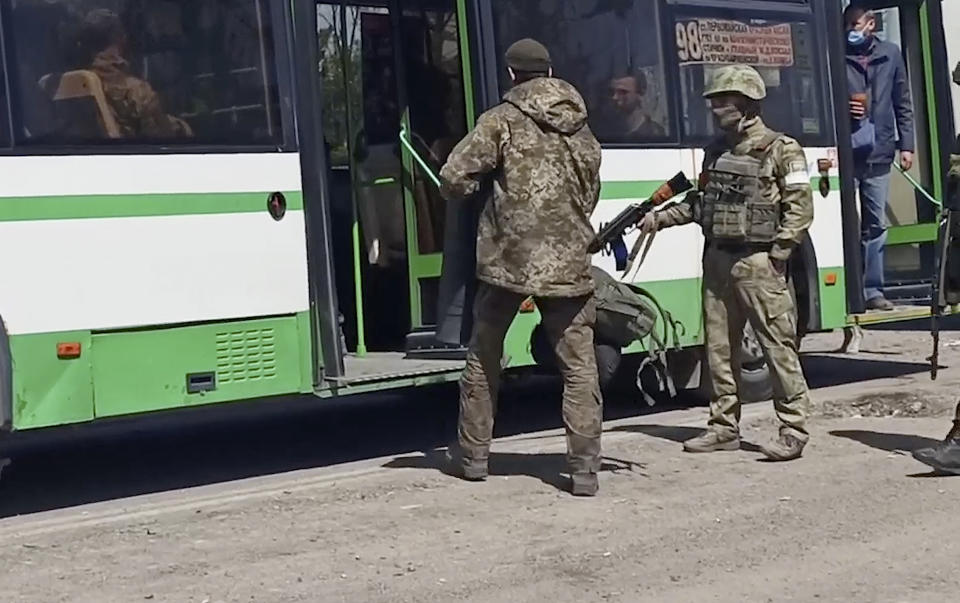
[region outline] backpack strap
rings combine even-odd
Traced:
[[[647,351],[647,355],[642,361],[638,369],[637,386],[648,406],[654,406],[656,401],[650,394],[643,389],[639,374],[649,366],[655,371],[655,375],[661,392],[665,391],[672,397],[676,397],[677,391],[668,366],[667,352],[670,347],[676,350],[681,350],[679,332],[686,331],[681,322],[675,320],[670,312],[666,310],[650,292],[641,287],[630,285],[633,290],[650,301],[657,310],[663,323],[663,337],[658,336],[655,324],[649,336],[650,344]]]

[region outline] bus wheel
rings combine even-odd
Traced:
[[[739,396],[742,402],[754,402],[771,400],[773,396],[773,390],[769,367],[766,363],[762,348],[750,323],[745,325],[742,341],[741,358],[741,376]],[[799,314],[796,290],[792,278],[788,283],[790,294],[794,301],[793,311],[795,325],[799,322]],[[804,330],[798,324],[796,340],[796,344],[798,351],[804,334]]]
[[[619,347],[602,343],[595,343],[595,354],[600,386],[602,390],[607,390],[616,376],[622,360],[622,353]],[[553,350],[546,336],[545,330],[538,323],[531,336],[531,355],[538,366],[555,371],[557,370],[556,361]]]
[[[621,348],[604,344],[595,344],[595,352],[600,388],[605,391],[613,381],[621,362],[622,358]]]
[[[741,371],[739,387],[739,398],[742,403],[758,402],[771,400],[773,397],[773,391],[769,368],[764,362],[761,366],[754,368],[742,367]]]

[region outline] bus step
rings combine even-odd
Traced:
[[[932,285],[928,282],[921,282],[919,283],[908,283],[887,285],[884,290],[885,295],[890,301],[903,304],[928,304],[932,295]]]
[[[406,354],[405,358],[421,360],[465,360],[467,351],[465,347],[457,345],[450,345],[437,341],[435,331],[431,330],[418,330],[408,334],[406,338]]]

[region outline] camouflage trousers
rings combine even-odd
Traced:
[[[564,384],[562,413],[567,436],[569,466],[572,473],[598,473],[600,466],[602,403],[595,358],[593,327],[596,317],[595,301],[592,295],[573,298],[537,298],[536,302],[548,337],[555,352]],[[460,381],[459,443],[463,454],[474,460],[486,460],[489,454],[497,405],[504,340],[507,332],[525,296],[485,283],[479,283],[474,306],[475,320],[465,368]]]
[[[742,406],[738,395],[741,372],[742,339],[746,322],[750,322],[762,348],[772,381],[776,413],[784,429],[803,441],[810,439],[805,426],[809,410],[808,390],[799,359],[796,336],[797,328],[793,302],[785,277],[774,270],[766,252],[729,251],[712,246],[704,254],[703,297],[707,361],[710,376],[711,394],[709,427],[717,431],[738,432]]]

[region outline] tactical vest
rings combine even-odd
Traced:
[[[778,200],[764,195],[765,185],[761,177],[769,161],[773,145],[782,135],[775,132],[768,132],[750,153],[736,156],[731,149],[723,153],[705,173],[706,182],[702,189],[701,206],[695,217],[702,226],[705,237],[709,240],[730,243],[761,244],[774,242],[779,228],[780,218],[780,205]]]

